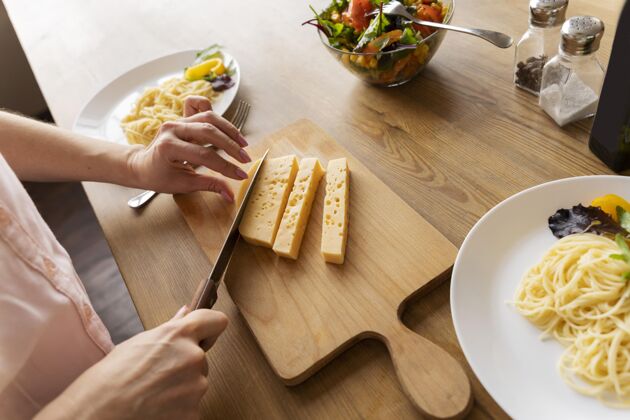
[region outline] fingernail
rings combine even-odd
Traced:
[[[251,159],[247,152],[243,149],[240,149],[239,154],[244,161],[247,162],[251,162]]]
[[[184,314],[188,309],[188,307],[186,304],[179,309],[175,315],[175,317],[177,317]]]
[[[248,178],[248,174],[246,172],[239,168],[235,168],[237,169],[235,171],[237,176],[241,179],[246,179]]]
[[[225,191],[221,191],[221,195],[224,199],[225,200],[229,203],[233,203],[234,201],[234,199]]]
[[[249,145],[247,144],[249,144],[245,138],[240,132],[238,135],[238,136],[240,144],[244,147]]]

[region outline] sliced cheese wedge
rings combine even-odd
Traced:
[[[253,163],[251,165],[247,172],[248,178],[240,182],[238,190],[235,196],[235,203],[238,208],[243,200],[246,192],[249,187],[252,178],[261,161],[260,158]]]
[[[321,252],[326,262],[338,264],[343,264],[344,260],[348,231],[349,180],[349,171],[346,158],[342,158],[329,161],[326,173],[326,191],[323,214],[322,231]]]
[[[241,235],[248,243],[272,248],[284,209],[298,170],[297,158],[293,155],[283,157],[270,159],[264,162],[247,204],[239,229]]]
[[[303,158],[299,164],[299,169],[283,215],[273,247],[273,251],[278,255],[293,259],[297,259],[305,230],[308,222],[313,202],[319,183],[325,172],[317,158]]]

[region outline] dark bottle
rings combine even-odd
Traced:
[[[630,3],[626,2],[619,20],[608,67],[601,93],[598,107],[590,136],[589,147],[594,154],[613,170],[617,172],[630,168],[630,15]]]

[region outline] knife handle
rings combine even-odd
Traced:
[[[190,308],[193,310],[205,308],[206,309],[211,309],[217,301],[217,285],[210,277],[199,283],[192,300]],[[198,344],[204,351],[208,351],[213,343],[207,340],[203,340]]]
[[[202,308],[211,309],[216,302],[217,298],[217,287],[216,283],[211,278],[207,278],[205,281],[201,281],[193,297],[191,305],[191,310],[201,309]]]

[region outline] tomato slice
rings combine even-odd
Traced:
[[[422,20],[425,20],[435,22],[441,22],[442,20],[441,15],[441,11],[437,8],[433,7],[430,5],[422,4],[417,10],[417,17]]]
[[[430,5],[425,4],[421,4],[417,10],[416,16],[422,20],[436,22],[441,23],[442,21],[441,10]],[[414,28],[419,31],[420,31],[423,37],[426,37],[436,30],[422,25],[414,24]]]
[[[374,9],[370,0],[351,0],[348,8],[351,24],[356,31],[360,32],[366,29],[369,25],[370,17],[366,15]]]

